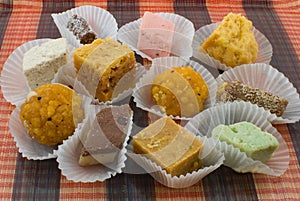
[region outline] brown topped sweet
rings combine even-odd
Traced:
[[[102,109],[101,111],[96,114],[96,125],[93,125],[91,129],[87,134],[84,140],[79,162],[80,166],[85,166],[99,164],[99,163],[104,164],[110,163],[114,161],[117,155],[122,148],[130,124],[131,110],[128,104],[120,106],[114,106],[107,108]]]
[[[92,30],[88,23],[87,22],[83,17],[79,16],[76,14],[74,14],[69,20],[67,26],[67,27],[76,37],[80,42],[82,44],[87,44],[91,43],[96,39],[96,35]]]
[[[220,85],[218,89],[218,100],[222,102],[241,100],[245,101],[250,102],[264,108],[264,109],[268,110],[272,113],[276,114],[278,116],[282,116],[285,110],[288,103],[288,101],[278,96],[268,92],[263,91],[257,88],[254,88],[248,85],[242,83],[238,81],[233,81],[231,82],[225,82]]]

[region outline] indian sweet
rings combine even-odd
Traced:
[[[152,58],[162,57],[170,55],[172,46],[175,24],[171,21],[151,12],[145,12],[142,18],[141,26],[140,26],[138,39],[137,48]]]
[[[199,158],[199,154],[201,153],[203,146],[202,142],[182,127],[174,122],[171,118],[166,116],[159,119],[141,131],[133,137],[133,151],[137,154],[141,154],[146,157],[153,161],[163,168],[169,174],[176,176],[185,175],[192,172],[197,170],[202,167],[202,163]]]
[[[132,87],[135,82],[136,62],[135,58],[134,53],[127,45],[120,43],[110,38],[104,40],[100,39],[96,39],[93,43],[85,45],[79,48],[74,51],[74,65],[77,70],[77,76],[78,78],[92,95],[96,98],[103,102],[109,101],[123,91],[127,89]],[[125,76],[128,81],[122,81]],[[119,93],[116,92],[117,88]]]
[[[24,54],[23,61],[23,71],[28,83],[29,87],[33,90],[37,87],[42,85],[51,83],[52,80],[59,69],[59,68],[68,63],[69,59],[69,49],[67,41],[65,38],[60,38],[56,39],[52,39],[46,42],[41,44],[33,47]]]
[[[25,102],[21,105],[20,114],[20,118],[28,134],[41,144],[48,146],[53,146],[61,143],[70,136],[72,135],[77,125],[84,118],[84,112],[81,107],[82,99],[73,90],[66,86],[59,84],[48,84],[37,87],[34,91],[29,93]]]
[[[224,124],[219,125],[212,130],[212,136],[233,146],[239,149],[243,152],[245,152],[247,156],[253,158],[251,159],[258,160],[264,162],[270,159],[277,148],[278,148],[279,144],[278,140],[271,134],[263,131],[258,127],[252,123],[243,121],[244,122],[240,122],[230,125],[222,125]]]
[[[79,160],[79,164],[82,166],[86,166],[100,164],[108,164],[114,162],[119,153],[123,146],[124,141],[129,128],[132,112],[128,104],[120,106],[114,106],[102,109],[101,111],[97,113],[95,118],[97,126],[96,127],[92,127],[86,135],[83,140],[83,146]]]
[[[172,67],[157,75],[155,77],[152,82],[151,91],[151,96],[153,101],[160,107],[162,111],[168,115],[190,117],[198,113],[203,110],[205,102],[209,94],[208,87],[205,81],[199,73],[194,70],[191,66],[180,66],[178,67]]]
[[[257,104],[259,107],[263,107],[265,110],[269,110],[270,112],[275,114],[278,116],[282,116],[287,106],[288,102],[288,101],[283,98],[280,97],[269,92],[266,92],[257,88],[252,87],[248,85],[242,83],[238,81],[233,81],[231,82],[226,82],[222,83],[219,85],[217,95],[218,101],[225,102],[239,100],[250,102],[253,104]]]
[[[253,63],[257,59],[258,51],[258,45],[252,30],[252,22],[245,17],[240,14],[229,13],[228,15],[224,17],[221,23],[203,43],[199,49],[200,51],[204,51],[210,56],[221,62],[229,67],[233,67],[245,64]]]

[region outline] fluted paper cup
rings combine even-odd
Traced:
[[[210,72],[200,64],[193,61],[187,60],[177,57],[163,57],[161,58],[154,59],[151,68],[146,73],[140,80],[137,84],[133,91],[134,100],[139,108],[155,114],[159,116],[163,116],[165,115],[156,104],[152,101],[151,94],[151,90],[152,82],[155,76],[172,67],[185,66],[190,65],[196,72],[200,73],[203,79],[206,83],[208,87],[209,93],[208,97],[204,104],[204,110],[214,105],[216,100],[216,96],[217,86],[216,82],[214,78]],[[175,119],[188,120],[190,119],[190,117],[178,116],[175,117],[171,115],[171,118]]]
[[[26,98],[27,94],[31,91],[30,87],[29,87],[25,76],[23,72],[23,57],[25,53],[33,47],[38,46],[52,39],[37,39],[25,43],[15,49],[5,62],[1,75],[1,84],[3,95],[6,100],[12,104],[17,106],[23,103]]]
[[[126,137],[123,144],[122,148],[118,154],[116,160],[111,163],[103,165],[102,164],[87,166],[79,166],[79,159],[83,145],[83,139],[86,133],[91,129],[91,125],[94,121],[97,113],[105,108],[112,107],[119,107],[117,106],[97,105],[89,106],[89,111],[88,118],[84,122],[81,128],[76,130],[75,134],[68,140],[58,147],[57,153],[57,160],[59,164],[58,166],[61,170],[63,175],[69,180],[77,182],[88,182],[103,181],[114,176],[118,173],[121,173],[123,168],[125,167],[125,162],[127,158],[126,154],[127,150],[126,148],[132,127],[132,122],[133,114],[131,114],[127,130]]]
[[[300,100],[299,95],[296,89],[286,76],[270,65],[266,64],[249,64],[245,65],[242,65],[229,70],[219,75],[220,76],[216,79],[218,84],[221,84],[222,82],[239,81],[252,87],[258,88],[263,91],[269,92],[282,98],[286,99],[288,102],[286,109],[281,117],[279,117],[275,114],[269,114],[269,119],[273,124],[288,123],[293,123],[299,121],[300,117]]]
[[[192,45],[193,53],[193,57],[210,66],[225,71],[232,68],[227,66],[219,61],[210,56],[206,53],[198,50],[200,47],[207,38],[212,34],[215,29],[219,26],[220,22],[219,22],[211,24],[207,25],[206,25],[197,30],[195,33]],[[258,53],[256,61],[253,63],[264,63],[269,64],[271,60],[273,52],[272,46],[271,44],[265,36],[253,26],[252,30],[254,34],[256,40],[258,44]]]
[[[23,157],[28,159],[31,160],[44,160],[54,158],[58,157],[57,156],[54,150],[57,150],[57,146],[49,146],[43,145],[39,143],[33,138],[28,135],[27,131],[23,125],[20,118],[20,107],[16,107],[12,113],[9,122],[9,128],[12,135],[20,153],[21,153]],[[84,112],[85,116],[86,114],[86,110],[87,106],[91,101],[91,99],[87,97],[82,97],[82,103],[81,107],[83,108]],[[75,130],[81,127],[82,123],[78,123],[77,128]]]
[[[225,156],[224,165],[229,167],[238,172],[244,173],[248,172],[255,173],[259,173],[276,176],[280,176],[285,172],[289,165],[289,151],[286,143],[280,134],[267,119],[269,115],[265,110],[248,102],[239,101],[241,102],[234,102],[222,104],[219,104],[197,115],[188,122],[185,128],[191,132],[195,133],[200,136],[207,136],[208,138],[212,138],[212,130],[217,126],[221,124],[228,125],[244,121],[250,122],[254,124],[262,130],[271,134],[278,140],[279,146],[270,159],[264,163],[249,157],[243,152],[229,144],[215,140],[215,147],[223,152]]]
[[[143,168],[144,172],[150,174],[155,180],[164,185],[168,187],[175,188],[186,188],[195,184],[222,165],[224,160],[224,156],[221,152],[214,148],[210,148],[214,145],[214,141],[205,137],[197,137],[203,144],[203,148],[202,152],[199,156],[203,164],[203,168],[201,168],[196,171],[194,171],[185,175],[173,176],[169,174],[160,166],[151,160],[140,154],[135,154],[133,151],[132,143],[128,145],[128,151],[127,153],[128,157],[132,159],[138,165]],[[135,168],[132,168],[130,173],[134,173]],[[143,172],[139,172],[140,175]]]
[[[193,23],[184,17],[177,14],[159,12],[161,13],[154,13],[157,15],[168,20],[169,20],[175,24],[173,39],[171,50],[171,55],[180,57],[188,59],[192,56],[192,42],[195,31]],[[138,54],[144,58],[146,58],[151,61],[153,58],[139,50],[137,46],[140,26],[141,26],[142,18],[140,18],[132,22],[126,24],[119,29],[117,37],[119,41],[126,44],[133,50]]]
[[[31,90],[29,86],[26,78],[23,72],[23,58],[25,53],[35,46],[39,46],[44,43],[49,41],[53,39],[37,39],[35,40],[29,41],[16,48],[8,58],[5,63],[2,71],[0,80],[3,94],[4,98],[9,102],[14,105],[19,106],[25,101],[27,95]],[[73,46],[69,45],[69,52],[73,51]],[[69,61],[72,59],[68,57]]]
[[[98,37],[104,39],[108,37],[115,39],[117,34],[118,26],[116,21],[113,15],[107,11],[99,7],[93,6],[79,6],[81,7],[74,8],[61,13],[55,13],[51,15],[62,37],[66,38],[70,44],[77,48],[81,46],[80,42],[76,37],[67,27],[68,22],[71,17],[76,14],[84,18]]]

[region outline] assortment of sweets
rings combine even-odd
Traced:
[[[80,42],[82,44],[87,44],[91,43],[95,40],[97,36],[96,35],[92,30],[87,21],[82,17],[76,14],[74,14],[69,20],[67,24],[67,28],[71,31]]]
[[[230,13],[226,16],[225,16],[221,23],[213,32],[204,42],[199,49],[199,51],[204,51],[210,56],[221,62],[229,67],[233,67],[238,66],[243,64],[247,64],[255,62],[258,52],[258,45],[256,40],[252,31],[252,22],[247,19],[239,14]]]
[[[168,115],[190,117],[198,113],[203,110],[205,102],[208,96],[208,89],[207,85],[200,74],[193,69],[192,67],[188,66],[183,66],[181,67],[176,67],[170,68],[158,75],[153,79],[151,90],[151,95],[152,99],[156,104],[160,106],[161,110]]]
[[[192,172],[197,170],[202,167],[202,163],[199,157],[203,147],[203,145],[194,135],[190,133],[182,127],[174,122],[170,117],[163,117],[148,126],[133,137],[133,149],[134,153],[138,154],[142,154],[162,167],[169,174],[176,176],[185,175]]]
[[[43,145],[52,146],[60,144],[73,133],[78,123],[83,119],[84,115],[81,105],[82,99],[71,89],[60,84],[49,84],[59,68],[68,62],[68,45],[66,39],[59,38],[32,48],[24,54],[23,69],[29,85],[34,91],[30,92],[25,102],[21,105],[20,118],[29,135]],[[67,27],[83,45],[74,51],[74,66],[80,79],[89,91],[94,93],[96,98],[104,102],[112,99],[114,89],[122,77],[131,70],[135,75],[136,62],[134,52],[127,46],[109,38],[105,39],[96,39],[96,35],[92,30],[85,19],[75,14],[68,22]],[[135,153],[142,154],[156,163],[173,176],[185,175],[197,170],[203,166],[199,156],[203,147],[203,143],[182,127],[174,122],[169,116],[158,119],[133,137],[133,149]],[[190,117],[202,111],[209,93],[207,85],[200,74],[189,66],[181,66],[168,69],[154,78],[151,88],[151,99],[168,115]],[[103,108],[96,116],[97,126],[86,134],[82,142],[83,146],[79,160],[81,166],[112,163],[123,146],[128,128],[131,115],[131,111],[128,105]],[[239,14],[229,13],[206,41],[202,45],[200,49],[221,62],[231,67],[254,62],[257,56],[258,48],[252,30],[252,22]],[[212,136],[238,148],[252,158],[264,162],[271,158],[278,145],[277,139],[249,122],[241,122],[229,126],[220,125],[213,129]],[[153,58],[170,55],[175,24],[152,13],[146,12],[142,20],[137,48]],[[279,97],[235,81],[223,83],[219,88],[218,93],[219,100],[224,102],[238,100],[248,101],[263,107],[278,116],[282,115],[289,102]]]
[[[137,48],[152,58],[162,57],[169,56],[171,51],[172,45],[175,26],[173,22],[153,13],[149,12],[145,12],[142,18],[141,26],[140,27],[138,39]]]
[[[52,146],[60,144],[70,136],[72,135],[78,123],[82,121],[84,114],[81,108],[81,104],[82,100],[73,90],[66,86],[59,84],[47,84],[38,87],[33,91],[29,93],[27,98],[25,102],[21,105],[20,116],[22,123],[30,136],[35,139],[41,144],[48,146]]]
[[[255,160],[260,160],[258,161],[264,162],[270,159],[275,151],[279,147],[279,143],[275,137],[271,134],[263,131],[255,125],[249,122],[244,121],[230,125],[220,125],[216,127],[212,130],[212,136],[233,146],[239,149],[243,152],[245,152],[247,156]]]
[[[248,85],[242,83],[238,81],[233,81],[231,82],[225,82],[221,84],[218,88],[217,96],[219,101],[223,102],[239,100],[250,102],[264,108],[265,110],[269,110],[270,112],[275,114],[278,116],[282,116],[285,110],[288,103],[288,101],[278,96],[268,92],[263,91],[257,88],[254,88]]]
[[[69,49],[67,41],[65,38],[59,38],[57,39],[52,39],[44,43],[39,46],[34,46],[24,54],[23,61],[23,71],[28,83],[29,87],[33,90],[37,87],[45,84],[49,84],[59,69],[59,68],[68,63],[69,59]]]
[[[105,108],[96,114],[96,126],[91,128],[83,140],[83,146],[79,160],[79,164],[82,166],[86,166],[100,164],[108,164],[113,162],[122,148],[127,133],[129,128],[131,117],[131,110],[128,104],[120,106],[116,106]]]
[[[108,38],[104,40],[100,39],[95,40],[93,43],[85,45],[79,48],[74,51],[74,65],[78,72],[78,79],[82,82],[89,92],[102,102],[110,101],[116,93],[115,91],[117,86],[121,88],[117,90],[121,92],[124,90],[131,88],[135,82],[136,62],[134,52],[126,45],[120,43],[112,39]],[[123,77],[127,76],[128,80],[125,82],[120,83]]]

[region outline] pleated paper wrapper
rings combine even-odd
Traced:
[[[91,129],[91,125],[93,125],[97,113],[105,108],[112,107],[117,107],[119,106],[97,105],[91,105],[89,108],[88,118],[86,118],[81,128],[76,130],[75,134],[68,140],[61,145],[59,147],[56,153],[57,155],[58,166],[61,170],[63,175],[69,180],[77,182],[88,182],[103,181],[114,176],[118,173],[121,173],[123,168],[125,167],[125,162],[127,158],[126,154],[127,150],[126,148],[132,128],[132,122],[133,114],[131,111],[131,116],[128,121],[129,121],[126,136],[122,148],[118,154],[116,159],[111,163],[103,165],[79,166],[79,159],[83,145],[83,139],[85,134]]]
[[[203,161],[203,168],[201,168],[196,171],[194,171],[185,175],[175,176],[171,176],[173,175],[167,173],[163,168],[156,163],[141,154],[135,154],[133,151],[132,143],[128,145],[128,158],[132,159],[138,165],[143,168],[144,172],[150,174],[155,180],[164,185],[171,188],[186,188],[191,186],[195,184],[222,165],[224,160],[224,155],[219,151],[215,148],[211,147],[214,145],[214,141],[205,137],[197,137],[203,144],[203,148],[202,153],[199,154],[199,158]],[[133,173],[134,168],[132,168],[130,173]],[[143,173],[139,169],[139,174]]]
[[[216,81],[212,74],[208,70],[198,63],[193,61],[187,60],[177,57],[164,57],[158,58],[153,60],[152,66],[140,80],[137,84],[133,91],[134,100],[139,108],[140,108],[161,117],[167,115],[162,112],[158,106],[152,101],[151,96],[151,90],[152,82],[156,75],[157,75],[168,69],[174,67],[185,66],[190,65],[196,72],[200,73],[203,79],[206,83],[208,87],[209,93],[208,97],[204,104],[204,109],[211,107],[215,104],[217,87]],[[190,117],[177,116],[175,117],[171,115],[169,116],[174,119],[189,120]]]
[[[171,50],[171,55],[180,57],[188,59],[192,56],[192,42],[195,31],[193,23],[184,17],[173,13],[168,13],[160,12],[155,14],[172,22],[176,25],[175,26],[173,37],[173,40]],[[118,40],[126,44],[133,50],[142,57],[152,61],[153,58],[139,50],[137,46],[139,34],[140,26],[141,26],[142,18],[136,20],[128,23],[121,27],[118,32]]]
[[[30,137],[22,123],[20,117],[20,111],[21,111],[20,107],[16,107],[12,113],[9,122],[9,127],[11,134],[12,134],[17,147],[18,147],[18,151],[22,154],[22,156],[30,160],[45,160],[58,157],[57,156],[54,150],[57,150],[57,146],[49,146],[43,145],[37,142],[34,138]],[[91,99],[87,97],[82,97],[82,103],[81,107],[84,111],[85,117],[87,114],[87,108],[89,104],[91,101]],[[82,126],[82,122],[77,125],[77,127],[74,132]],[[68,137],[65,142],[69,139]]]
[[[248,172],[265,174],[275,176],[280,176],[285,172],[289,165],[289,151],[286,143],[279,132],[272,125],[267,119],[269,115],[265,110],[251,103],[242,101],[238,102],[234,102],[222,104],[219,104],[197,115],[186,124],[185,128],[191,132],[195,133],[200,136],[205,136],[212,139],[212,130],[217,126],[221,124],[228,125],[244,121],[253,123],[263,131],[270,133],[278,140],[279,146],[270,159],[264,163],[260,161],[252,159],[238,149],[226,143],[215,140],[215,147],[219,149],[225,156],[224,165],[229,167],[238,172],[244,173]]]
[[[4,98],[9,102],[14,105],[19,106],[25,101],[27,95],[31,90],[27,82],[27,80],[23,72],[23,58],[25,53],[35,46],[39,46],[44,43],[49,41],[52,39],[37,39],[35,40],[29,41],[21,45],[13,51],[6,61],[4,65],[0,80],[3,94]],[[69,53],[75,48],[69,44]],[[70,54],[69,61],[70,63],[72,59]],[[61,68],[64,66],[60,67]]]
[[[279,117],[275,114],[270,114],[268,117],[273,124],[292,123],[299,121],[300,117],[300,100],[299,95],[296,89],[286,76],[275,68],[270,65],[266,64],[245,64],[229,70],[218,76],[217,80],[218,86],[224,82],[239,81],[243,83],[252,87],[257,88],[263,91],[269,92],[287,100],[288,104],[282,116]]]
[[[68,22],[71,17],[75,14],[84,18],[87,22],[92,30],[94,31],[98,38],[104,39],[108,37],[115,39],[117,38],[118,25],[113,15],[109,12],[99,7],[93,6],[79,6],[81,7],[73,8],[61,13],[55,13],[51,14],[52,17],[62,37],[66,38],[70,44],[77,48],[81,46],[80,42],[73,33],[67,27]]]
[[[195,33],[192,45],[193,53],[193,57],[210,66],[225,71],[232,68],[227,66],[214,58],[210,56],[206,53],[198,50],[203,43],[213,32],[218,26],[221,23],[219,22],[211,24],[207,25],[206,25],[197,30]],[[271,44],[267,38],[259,31],[253,27],[252,30],[254,34],[256,40],[258,44],[258,53],[256,61],[253,63],[264,63],[269,64],[271,60],[273,53],[272,45]]]

